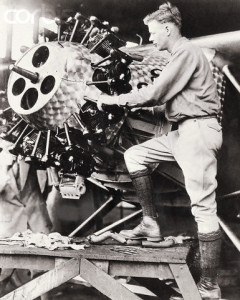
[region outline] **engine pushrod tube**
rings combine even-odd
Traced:
[[[92,31],[94,27],[95,26],[91,25],[85,35],[80,43],[82,46],[88,38]]]
[[[18,137],[15,143],[8,149],[10,153],[14,154],[15,153],[15,149],[19,146],[21,142],[23,137],[24,137],[26,132],[29,127],[29,125],[27,124],[20,135]]]
[[[75,22],[74,27],[71,34],[69,41],[72,42],[72,41],[74,37],[79,23],[81,16],[81,14],[80,13],[76,13],[75,18],[76,21]]]
[[[99,81],[87,81],[86,84],[88,86],[100,84],[108,84],[109,85],[115,80],[111,79],[107,79],[109,80]]]
[[[48,160],[49,154],[50,144],[51,134],[51,130],[48,130],[47,133],[46,145],[45,152],[44,156],[42,158],[42,162],[47,162]]]
[[[9,68],[10,70],[15,72],[30,80],[31,80],[32,83],[37,83],[39,78],[39,74],[37,73],[32,72],[21,67],[14,65],[10,65]]]
[[[0,111],[0,116],[4,116],[4,114],[10,111],[11,111],[11,107],[9,107],[7,108],[2,110],[1,108]]]
[[[77,113],[73,113],[73,115],[75,119],[80,126],[83,131],[83,132],[88,133],[87,127],[86,126],[80,118],[78,114]]]
[[[96,67],[100,65],[106,61],[111,59],[113,57],[110,55],[106,57],[99,61],[100,62],[94,63],[93,62],[92,67]]]
[[[13,126],[7,133],[1,133],[0,136],[2,138],[4,138],[11,135],[14,131],[19,129],[21,125],[22,126],[24,122],[25,124],[25,122],[22,118],[18,123]]]
[[[38,145],[39,144],[42,132],[40,131],[39,131],[35,142],[34,147],[31,154],[31,157],[35,157]]]
[[[67,123],[65,121],[63,125],[64,125],[64,128],[67,140],[68,146],[70,146],[71,148],[72,144],[69,133],[69,128]]]

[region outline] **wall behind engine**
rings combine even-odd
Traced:
[[[160,4],[165,1],[159,0],[90,0],[48,0],[52,4],[61,6],[63,8],[70,7],[87,15],[87,16],[94,15],[100,18],[100,19],[109,21],[112,26],[119,26],[121,35],[125,39],[133,41],[138,41],[136,34],[142,35],[144,39],[144,43],[148,43],[148,34],[147,27],[143,24],[142,20],[147,14],[157,10]],[[238,30],[240,29],[240,20],[239,16],[240,12],[240,0],[172,0],[172,3],[176,4],[181,11],[183,19],[183,34],[189,37],[195,37],[205,35]]]

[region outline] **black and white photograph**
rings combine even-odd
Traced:
[[[240,13],[240,0],[5,0],[0,0],[0,299],[5,300],[158,300],[240,300]]]

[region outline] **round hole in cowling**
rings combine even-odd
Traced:
[[[52,76],[50,75],[46,77],[43,81],[41,85],[41,89],[40,87],[42,93],[45,94],[47,94],[51,92],[54,87],[55,83],[55,78]]]
[[[32,63],[34,67],[38,68],[42,66],[44,64],[45,64],[49,56],[49,51],[48,47],[44,46],[42,46],[38,48],[35,52],[32,59]]]
[[[23,92],[26,85],[26,83],[24,79],[22,78],[18,78],[20,79],[17,79],[14,83],[12,87],[12,92],[14,96],[20,95]]]
[[[21,106],[24,110],[28,110],[32,108],[34,106],[38,99],[38,91],[34,88],[29,88],[24,94],[21,101]]]

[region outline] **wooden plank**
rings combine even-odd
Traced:
[[[186,262],[186,257],[189,251],[189,247],[182,247],[160,248],[149,248],[133,247],[134,250],[136,250],[135,254],[126,254],[121,252],[115,251],[113,245],[91,245],[91,247],[87,249],[82,251],[78,251],[81,256],[87,259],[108,260],[132,261],[133,262],[149,262],[182,263]]]
[[[50,251],[46,249],[40,248],[26,248],[18,246],[6,246],[0,245],[0,254],[12,254],[33,255],[61,257],[78,258],[83,257],[87,259],[106,260],[132,261],[139,262],[148,262],[179,263],[185,263],[187,255],[189,251],[189,246],[180,246],[168,248],[144,248],[138,247],[136,255],[130,255],[111,250],[114,247],[111,245],[91,245],[90,247],[83,250],[58,250]]]
[[[151,291],[145,287],[137,285],[128,284],[126,283],[122,283],[122,285],[126,287],[129,290],[134,293],[135,293],[147,296],[156,297],[158,296]]]
[[[52,251],[42,248],[36,248],[38,247],[33,248],[29,248],[16,245],[0,245],[0,255],[5,254],[17,255],[15,254],[24,255],[34,256],[38,255],[54,257],[75,257],[77,252],[79,251],[69,250],[56,250]]]
[[[69,261],[69,258],[55,258],[55,267],[61,266],[62,264]]]
[[[55,259],[54,257],[42,256],[38,256],[18,255],[0,255],[0,267],[3,268],[10,268],[27,269],[32,269],[41,270],[45,271],[53,269],[55,266]]]
[[[110,262],[109,271],[109,275],[126,276],[139,277],[156,278],[160,278],[163,280],[170,279],[174,279],[173,275],[170,269],[168,264],[160,263],[143,263],[129,262],[125,262],[112,261]]]
[[[192,276],[187,265],[188,264],[169,264],[169,266],[171,270],[184,299],[185,300],[200,300],[202,299],[197,288],[195,281],[194,281]]]
[[[28,299],[29,300],[34,299],[71,279],[79,274],[79,260],[75,259],[71,259],[59,265],[54,269],[34,279],[1,298],[3,300],[10,300],[15,299],[20,300],[24,300]]]
[[[72,281],[70,282],[80,284],[85,284],[86,286],[90,286],[84,279],[79,276],[81,275],[78,275],[70,280]],[[70,258],[56,258],[55,261],[55,267],[57,267],[63,263],[70,260],[68,259]]]
[[[109,270],[109,261],[97,260],[92,260],[91,262],[97,267],[103,271],[108,274]]]
[[[82,258],[80,264],[80,276],[83,278],[99,291],[111,299],[118,300],[137,300],[141,299],[136,295],[132,293],[126,288],[119,283],[109,275],[104,272],[100,269],[98,268],[92,263],[86,259]]]

